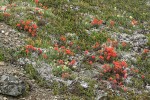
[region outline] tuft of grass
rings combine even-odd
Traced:
[[[149,49],[150,47],[150,34],[147,35],[148,41],[147,45]]]
[[[1,49],[0,50],[0,61],[4,61],[5,57],[4,59],[4,55]]]
[[[24,68],[26,72],[29,76],[30,78],[35,80],[40,86],[47,87],[46,81],[42,78],[39,74],[32,66],[33,65],[26,65]]]
[[[0,13],[0,22],[5,20],[4,19],[3,13]]]

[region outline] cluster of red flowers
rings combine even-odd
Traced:
[[[97,41],[92,47],[93,49],[97,49],[96,48],[100,47],[100,45]]]
[[[61,77],[64,78],[64,79],[69,77],[71,75],[69,73],[65,72],[66,73],[62,73]]]
[[[42,54],[42,50],[39,48],[37,48],[31,45],[28,45],[25,47],[26,51],[25,49],[26,54],[29,54],[29,52],[38,52],[38,54]]]
[[[93,49],[97,49],[99,54],[99,56],[95,55],[90,55],[92,56],[88,57],[87,61],[90,65],[94,63],[93,62],[97,61],[99,59],[102,61],[107,61],[111,62],[112,61],[116,58],[117,58],[117,53],[114,48],[115,46],[114,45],[116,45],[116,42],[113,41],[111,44],[110,41],[108,45],[112,45],[114,46],[105,46],[107,45],[100,46],[100,45],[97,41],[92,47]],[[87,49],[84,53],[84,54],[88,56],[89,52]]]
[[[111,20],[110,23],[110,24],[112,28],[115,24],[115,21]]]
[[[70,61],[69,64],[69,65],[73,66],[76,62],[76,60],[74,59]]]
[[[117,57],[117,54],[113,47],[105,47],[104,50],[100,50],[100,54],[99,58],[102,60],[107,60],[108,61],[112,60],[112,59]]]
[[[42,55],[44,59],[47,59],[48,57],[45,53],[44,54],[40,48],[37,48],[31,45],[27,45],[26,47],[25,45],[25,51],[27,55],[32,52],[37,52],[39,54],[37,55]]]
[[[75,66],[76,61],[77,60],[73,59],[72,60],[68,62],[69,61],[65,62],[64,60],[59,60],[58,59],[57,64],[61,66],[62,69],[64,69],[64,66],[69,66],[71,68],[72,67],[73,69],[74,64]],[[64,72],[62,71],[61,77],[64,78],[64,79],[69,77],[70,76],[69,72]]]
[[[91,25],[99,25],[103,24],[103,20],[99,20],[96,18],[94,18],[91,23]],[[110,25],[112,28],[115,24],[115,21],[111,20],[110,21]]]
[[[19,21],[21,22],[17,24],[17,27],[21,30],[23,30],[29,32],[33,37],[37,35],[36,34],[38,26],[35,24],[30,20],[25,20],[27,21]]]
[[[95,55],[92,55],[90,58],[89,63],[90,65],[94,63],[92,62],[95,62],[96,58]]]
[[[66,37],[65,36],[61,36],[60,39],[61,41],[65,42],[66,41]]]
[[[54,49],[55,50],[58,52],[63,53],[65,53],[67,55],[73,55],[74,53],[69,49],[68,49],[64,46],[59,47],[57,44],[55,44]]]
[[[65,53],[68,55],[72,55],[74,53],[69,49],[65,49]]]
[[[144,49],[143,52],[145,54],[147,54],[149,51],[149,49]]]
[[[96,18],[95,17],[91,23],[93,25],[101,25],[103,22],[103,20],[99,20]]]
[[[4,12],[3,14],[4,18],[7,18],[11,15],[8,13]]]
[[[120,85],[120,86],[123,85],[123,80],[127,78],[127,72],[126,67],[127,69],[127,63],[124,61],[114,61],[112,66],[111,66],[107,64],[103,65],[103,75],[107,76],[108,75],[104,75],[109,73],[109,76],[107,78],[107,80],[111,81],[113,84]]]
[[[104,58],[105,56],[107,60],[111,60],[109,59],[113,58],[117,57],[117,53],[115,51],[113,47],[106,47],[104,51]]]
[[[122,47],[126,47],[127,45],[127,43],[125,42],[123,42],[121,43]]]
[[[38,4],[39,2],[39,0],[35,0],[35,3]]]
[[[74,59],[69,62],[67,62],[69,63],[65,65],[73,66],[76,62],[76,60]],[[64,65],[65,64],[63,60],[59,60],[56,62],[60,65]]]
[[[62,54],[69,55],[74,55],[74,52],[69,48],[67,47],[66,49],[66,45],[70,47],[73,45],[73,42],[69,41],[71,42],[68,42],[66,37],[63,35],[62,34],[59,38],[59,42],[54,44],[54,50],[55,50],[60,53]]]
[[[64,63],[64,61],[62,60],[58,60],[58,64],[63,65]]]
[[[113,47],[117,47],[118,45],[118,41],[114,40],[112,40],[109,38],[108,38],[106,43],[108,43],[106,44]]]
[[[137,22],[134,18],[131,22],[132,25],[134,26],[138,24],[138,20]]]

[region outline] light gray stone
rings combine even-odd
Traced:
[[[26,86],[24,82],[18,78],[14,76],[10,75],[1,75],[0,78],[0,93],[6,95],[13,96],[17,96],[22,95],[25,91]]]

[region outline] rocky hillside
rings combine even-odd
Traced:
[[[0,85],[0,100],[150,100],[150,24],[150,0],[1,0],[0,3]]]

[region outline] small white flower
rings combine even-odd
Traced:
[[[73,68],[77,68],[77,66],[73,66]]]
[[[0,32],[4,33],[6,31],[3,30]]]
[[[51,46],[48,48],[53,49],[53,47]]]
[[[120,17],[120,15],[117,15],[117,17]]]
[[[88,25],[88,22],[85,22],[85,25]]]
[[[86,88],[90,87],[87,85],[89,84],[83,81],[79,83],[81,84],[81,86],[85,88]]]
[[[131,19],[133,19],[133,17],[131,16],[128,17]]]
[[[114,6],[114,10],[117,10],[116,6],[115,8]]]
[[[57,66],[57,68],[60,68],[60,66]]]

